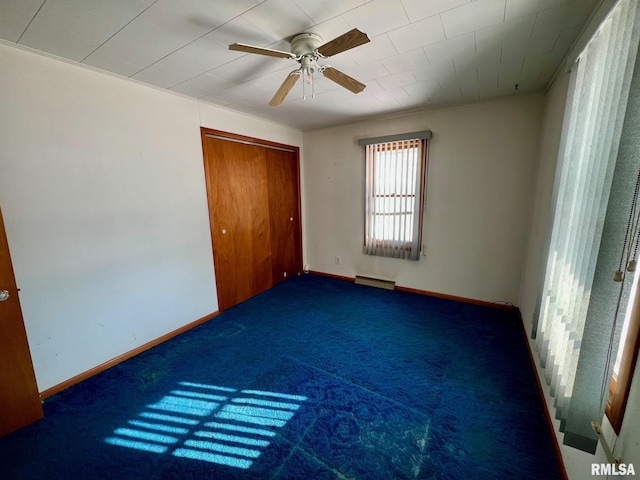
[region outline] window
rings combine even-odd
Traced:
[[[639,282],[636,275],[631,295],[631,301],[628,308],[620,339],[620,343],[610,386],[605,412],[615,432],[619,435],[626,407],[635,366],[638,358],[638,352],[640,348],[640,295]]]
[[[628,220],[635,201],[630,182],[637,174],[640,160],[631,147],[637,135],[637,120],[628,113],[633,111],[637,95],[630,95],[640,82],[640,71],[633,73],[640,35],[640,10],[636,0],[619,0],[600,24],[572,66],[552,202],[552,226],[549,237],[545,275],[538,296],[533,336],[546,381],[555,400],[555,417],[559,420],[564,444],[594,454],[599,441],[590,423],[602,420],[615,356],[615,338],[619,337],[629,296],[631,271],[623,260],[632,247]]]
[[[382,137],[360,141],[360,145],[366,146],[365,223],[364,248],[365,254],[414,260],[419,260],[421,239],[423,211],[426,189],[427,149],[431,131],[391,137]]]

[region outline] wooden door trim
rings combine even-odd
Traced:
[[[201,128],[201,132],[203,144],[204,146],[204,137],[207,136],[224,140],[233,141],[269,148],[273,148],[296,153],[299,162],[299,147],[266,140],[223,131],[202,127]]]
[[[297,200],[296,211],[299,228],[297,234],[297,248],[299,253],[298,264],[298,270],[302,271],[303,256],[302,225],[301,187],[300,148],[296,146],[284,144],[272,141],[204,127],[201,127],[201,143],[202,147],[206,186],[212,249],[214,260],[214,269],[216,266],[216,259],[213,229],[211,222],[213,208],[210,190],[210,175],[207,158],[207,153],[206,142],[208,137],[212,137],[216,139],[238,142],[269,148],[293,152],[296,158],[296,184]],[[221,289],[220,282],[220,277],[216,272],[216,288],[219,293]],[[223,311],[220,307],[220,303],[218,300],[218,305],[219,311]]]

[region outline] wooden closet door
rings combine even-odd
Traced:
[[[219,308],[225,310],[272,287],[272,277],[270,231],[266,153],[262,147],[208,137],[204,136],[205,169],[207,178],[209,207]]]
[[[43,412],[35,377],[16,284],[1,212],[0,210],[0,437],[42,418]]]
[[[298,158],[297,153],[273,149],[267,149],[266,157],[267,161],[270,221],[272,263],[272,277],[275,284],[301,272],[302,268],[302,258],[300,233],[299,190],[299,173]]]

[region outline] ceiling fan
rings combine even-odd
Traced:
[[[313,89],[313,74],[318,72],[334,82],[356,94],[364,90],[367,86],[330,65],[318,65],[317,61],[335,55],[364,44],[370,41],[367,35],[357,29],[354,29],[328,42],[323,44],[320,36],[313,33],[300,33],[291,39],[291,52],[283,51],[237,43],[229,45],[230,50],[295,60],[300,64],[299,68],[291,72],[281,85],[269,103],[270,106],[277,106],[281,104],[301,76],[305,78],[305,83],[310,84]]]

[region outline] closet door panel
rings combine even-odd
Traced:
[[[219,308],[225,310],[272,287],[272,269],[270,235],[270,220],[268,187],[265,149],[258,146],[205,137],[205,161],[208,186],[208,196]]]
[[[267,161],[270,221],[272,264],[272,275],[274,284],[284,280],[290,276],[299,274],[302,268],[300,212],[299,201],[299,174],[298,157],[296,153],[272,149],[267,149],[266,157]]]

